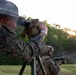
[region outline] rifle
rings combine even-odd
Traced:
[[[56,65],[57,63],[60,67],[61,64],[66,64],[66,60],[65,56],[60,56],[62,57],[56,57],[52,59],[56,62]]]

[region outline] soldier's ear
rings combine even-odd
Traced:
[[[8,24],[10,20],[9,20],[8,16],[7,18],[6,16],[4,20],[6,24]]]
[[[7,17],[2,17],[4,18],[0,18],[2,19],[0,20],[2,24],[8,24],[9,20]]]

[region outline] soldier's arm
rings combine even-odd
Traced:
[[[33,52],[37,52],[36,53],[38,52],[38,48],[37,45],[39,44],[43,45],[39,42],[42,42],[44,39],[46,35],[46,34],[42,32],[34,38],[32,39],[34,40],[30,40],[30,41],[26,43],[21,40],[16,36],[18,35],[14,35],[16,34],[10,32],[7,28],[3,28],[2,32],[0,34],[0,39],[1,49],[9,53],[10,54],[14,55],[14,56],[22,58],[26,60],[27,62],[30,58],[31,60],[31,58],[33,54]]]

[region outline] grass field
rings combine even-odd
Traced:
[[[7,66],[0,65],[0,73],[1,71],[0,75],[18,75],[21,68],[21,66],[12,66],[14,65],[10,66],[9,65]],[[67,65],[63,65],[61,66],[61,70],[59,74],[60,75],[76,75],[76,64],[71,65],[73,64],[65,64]],[[25,70],[23,75],[31,75],[31,67],[30,66],[26,66]]]

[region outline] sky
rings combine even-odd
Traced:
[[[41,21],[47,20],[49,24],[57,24],[61,25],[62,28],[67,27],[72,29],[76,29],[76,0],[8,0],[11,1],[17,5],[19,9],[19,12],[20,16],[26,15],[24,16],[28,17],[37,18]]]

